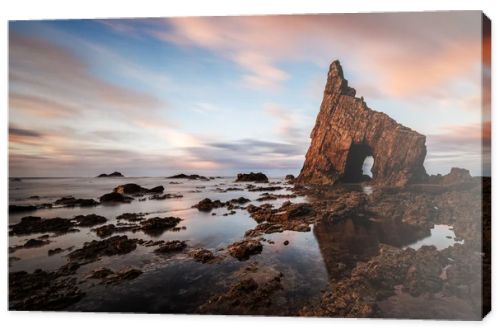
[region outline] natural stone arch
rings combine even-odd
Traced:
[[[365,143],[352,143],[348,152],[345,167],[345,172],[341,180],[341,181],[346,182],[357,182],[366,181],[367,179],[363,172],[363,164],[366,158],[373,155],[373,151],[371,147]]]
[[[425,136],[402,125],[383,113],[372,110],[367,106],[362,98],[355,98],[356,90],[348,86],[348,82],[344,79],[342,69],[338,61],[334,61],[330,66],[322,104],[314,127],[311,133],[311,144],[307,153],[305,161],[297,182],[303,184],[333,184],[342,180],[351,173],[358,173],[350,170],[351,163],[349,157],[350,150],[357,145],[365,145],[370,149],[375,162],[372,168],[373,182],[383,184],[397,186],[403,186],[411,182],[417,182],[428,178],[423,163],[426,155]]]

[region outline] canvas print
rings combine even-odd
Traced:
[[[9,21],[9,127],[8,308],[14,311],[124,312],[186,314],[480,320],[490,310],[491,216],[490,20],[480,11],[429,12],[64,20]]]

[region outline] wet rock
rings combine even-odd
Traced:
[[[147,247],[149,247],[162,245],[166,242],[163,240],[155,240],[157,241],[149,240],[140,239],[136,242],[140,245]]]
[[[86,215],[79,215],[73,218],[77,223],[78,226],[86,227],[90,227],[101,224],[105,223],[107,220],[105,217],[94,214],[90,214]]]
[[[211,200],[210,198],[206,198],[202,200],[197,204],[192,206],[200,211],[204,211],[208,212],[216,209],[225,207],[229,210],[234,210],[232,209],[240,208],[240,205],[250,202],[249,198],[242,197],[234,198],[226,202],[222,202],[219,200]]]
[[[225,206],[225,203],[224,203],[219,200],[212,200],[208,198],[205,198],[197,204],[193,206],[193,208],[197,208],[200,211],[210,211],[213,209],[220,208]]]
[[[183,173],[175,175],[174,175],[167,178],[174,179],[182,179],[197,180],[208,181],[209,179],[209,178],[195,174],[188,175]]]
[[[77,286],[75,278],[62,278],[57,272],[48,272],[38,269],[32,273],[28,273],[24,271],[9,273],[9,310],[36,310],[40,311],[57,310],[62,310],[80,300],[85,295]]]
[[[144,273],[140,270],[135,268],[127,268],[129,269],[124,269],[106,276],[106,277],[103,278],[102,282],[106,284],[110,284],[115,285],[119,284],[125,281],[129,281],[134,279],[138,277]]]
[[[59,268],[56,272],[57,275],[60,276],[67,276],[74,275],[76,272],[81,266],[81,264],[77,262],[69,262]]]
[[[226,188],[224,189],[217,187],[215,190],[219,192],[223,192],[238,191],[244,191],[244,189],[243,188],[233,187]]]
[[[111,269],[107,268],[98,268],[90,272],[86,277],[85,275],[85,279],[103,279],[109,276],[114,274],[114,273]]]
[[[165,243],[154,251],[155,253],[164,254],[175,252],[179,252],[185,249],[187,246],[186,241],[174,240]]]
[[[351,216],[355,214],[363,213],[365,211],[365,207],[367,203],[367,199],[365,194],[357,192],[346,192],[340,197],[334,200],[328,202],[325,207],[322,211],[324,212],[322,220],[332,222],[340,220]]]
[[[265,222],[259,224],[253,229],[246,231],[245,236],[246,237],[255,237],[259,236],[263,234],[280,233],[284,231],[283,227],[281,224]]]
[[[28,212],[37,210],[37,207],[33,205],[9,205],[9,213]]]
[[[298,196],[294,194],[276,194],[264,193],[256,200],[259,201],[266,201],[275,200],[283,198],[287,198],[287,199],[291,198],[295,198]]]
[[[131,183],[118,186],[113,189],[113,192],[121,194],[130,195],[134,195],[140,193],[146,192],[148,189],[142,187],[136,184]]]
[[[99,198],[101,199],[99,199],[101,203],[129,203],[134,199],[132,198],[116,192],[112,192],[104,195]]]
[[[92,230],[101,238],[105,238],[112,235],[116,230],[116,226],[113,224],[108,224]]]
[[[22,218],[20,223],[10,226],[11,232],[14,235],[25,235],[37,233],[46,233],[50,232],[59,233],[66,233],[74,230],[74,224],[71,220],[62,218],[57,218],[43,219],[39,217],[28,216]]]
[[[247,174],[243,173],[238,174],[236,179],[235,182],[248,182],[265,183],[269,182],[269,181],[266,175],[260,172],[256,173],[252,172]]]
[[[209,262],[217,258],[215,256],[210,250],[199,248],[192,251],[191,251],[189,255],[198,262],[205,263]]]
[[[247,198],[243,197],[238,197],[240,198],[231,199],[231,200],[226,203],[229,204],[241,204],[239,205],[245,204],[251,201]]]
[[[228,246],[227,249],[230,255],[236,258],[241,261],[249,259],[250,255],[255,255],[261,253],[263,248],[262,244],[258,240],[252,239],[246,239],[241,241],[236,242]]]
[[[175,217],[154,217],[141,222],[142,230],[146,232],[158,232],[160,233],[164,231],[175,227],[181,220],[181,218]]]
[[[52,256],[56,254],[60,253],[64,251],[63,249],[58,247],[58,248],[53,249],[49,249],[48,252],[48,256]]]
[[[311,144],[308,150],[304,164],[296,182],[304,184],[331,185],[339,181],[350,182],[357,182],[363,180],[362,164],[367,156],[373,156],[374,162],[372,169],[373,182],[386,185],[403,186],[409,183],[423,181],[427,176],[423,163],[426,155],[425,136],[399,124],[384,113],[374,111],[367,107],[363,98],[355,98],[356,90],[348,86],[348,82],[344,79],[342,67],[338,61],[334,61],[330,66],[322,104],[316,122],[311,134]]]
[[[119,224],[109,224],[101,226],[97,228],[92,229],[92,231],[96,233],[98,237],[103,238],[109,237],[113,234],[118,233],[131,231],[134,232],[141,230],[141,226],[139,225],[133,224],[117,223]]]
[[[121,173],[116,171],[115,172],[108,174],[103,173],[103,174],[98,175],[97,177],[123,177],[125,176]]]
[[[72,196],[67,196],[69,197],[63,197],[55,201],[54,204],[55,205],[67,207],[74,207],[78,206],[83,207],[89,207],[98,205],[99,203],[93,199],[77,199]]]
[[[380,249],[379,255],[366,262],[359,263],[346,278],[339,280],[333,280],[330,286],[323,295],[321,301],[312,308],[305,307],[299,315],[338,317],[375,317],[381,315],[378,302],[386,299],[395,294],[395,286],[402,285],[404,290],[415,296],[430,293],[435,293],[441,290],[443,283],[440,277],[442,270],[446,265],[447,259],[432,246],[425,246],[417,251],[409,248],[403,250],[383,245]]]
[[[264,204],[258,207],[253,205],[248,205],[247,210],[253,219],[260,223],[264,221],[272,222],[276,222],[287,223],[295,219],[300,219],[314,214],[315,212],[312,205],[307,203],[299,203],[293,204],[289,202],[285,202],[280,209],[273,209],[272,205],[268,204]]]
[[[184,196],[181,194],[164,194],[162,195],[156,194],[154,195],[149,197],[149,200],[161,200],[177,198],[181,198]]]
[[[263,192],[276,191],[284,189],[283,187],[279,186],[271,186],[267,187],[250,187],[249,186],[248,191],[255,192]]]
[[[125,220],[133,222],[136,222],[144,220],[146,218],[144,218],[146,214],[144,213],[124,213],[116,217],[117,220]]]
[[[283,243],[285,246],[289,244],[289,241],[287,240],[286,239]]]
[[[291,174],[289,174],[285,176],[285,180],[290,183],[293,183],[295,180],[295,176]]]
[[[136,249],[137,239],[130,239],[126,236],[115,236],[107,239],[102,240],[98,241],[94,240],[90,242],[85,243],[83,247],[76,250],[68,254],[68,256],[72,261],[77,260],[95,260],[102,256],[106,256],[121,255],[126,254]]]
[[[281,282],[282,275],[278,274],[260,282],[256,279],[251,277],[240,280],[231,286],[228,292],[214,296],[199,308],[200,312],[206,314],[227,314],[250,315],[269,315],[273,314],[282,315],[286,314],[287,310],[286,306],[279,302],[285,298],[274,298],[278,293],[283,290],[283,286]]]
[[[34,248],[43,246],[49,244],[50,242],[49,240],[31,239],[27,240],[23,246],[25,248]]]

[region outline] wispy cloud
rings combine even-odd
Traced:
[[[364,14],[235,17],[216,17],[174,18],[166,20],[167,26],[161,30],[158,26],[149,33],[163,40],[185,46],[202,47],[224,55],[244,69],[243,80],[258,88],[277,87],[289,77],[282,65],[289,61],[313,61],[325,66],[334,57],[338,57],[370,78],[376,79],[367,83],[375,88],[382,87],[384,94],[399,97],[406,97],[434,91],[440,86],[449,84],[457,77],[470,73],[478,63],[481,45],[479,32],[469,28],[480,18],[465,12],[451,15],[444,12],[430,13]],[[447,23],[436,27],[438,21]]]

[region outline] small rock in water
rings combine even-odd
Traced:
[[[174,241],[170,241],[161,246],[154,251],[156,253],[164,254],[168,253],[177,252],[181,251],[187,247],[187,245],[185,241],[175,240]]]

